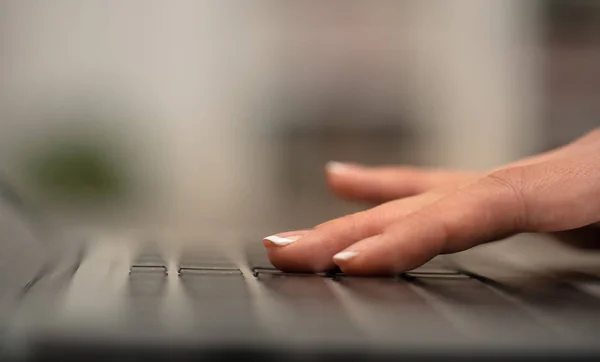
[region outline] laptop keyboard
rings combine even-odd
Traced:
[[[269,341],[319,341],[323,343],[384,343],[415,346],[420,343],[446,345],[465,343],[508,345],[562,341],[577,343],[593,340],[600,331],[600,299],[580,288],[567,278],[560,279],[547,276],[539,280],[529,277],[512,277],[496,278],[460,268],[443,258],[437,258],[420,268],[389,278],[364,278],[349,276],[337,270],[316,275],[280,272],[270,265],[261,246],[254,246],[239,254],[202,246],[188,246],[168,254],[156,244],[144,243],[131,257],[116,267],[106,265],[110,257],[94,262],[92,252],[73,276],[66,300],[71,300],[68,310],[93,308],[78,315],[103,319],[105,313],[113,313],[118,316],[120,332],[127,334],[122,327],[128,324],[145,332],[180,331],[179,338],[190,337],[234,338],[243,339],[264,337]],[[69,321],[69,314],[65,313],[55,321],[62,326],[81,323],[81,319]],[[40,293],[35,286],[25,293],[40,301]],[[600,279],[587,275],[584,283],[600,285]],[[89,294],[87,302],[79,301],[74,297]],[[93,309],[110,303],[114,303],[100,312]]]

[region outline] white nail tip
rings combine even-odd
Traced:
[[[278,246],[282,246],[287,245],[292,243],[300,238],[300,236],[282,237],[276,235],[272,235],[264,238],[266,240],[268,240],[274,244]]]
[[[348,260],[358,255],[358,252],[352,251],[344,251],[339,253],[338,253],[333,257],[334,259],[343,260]]]
[[[326,166],[327,171],[333,173],[342,172],[348,168],[348,166],[340,162],[332,161],[331,161],[327,163]]]

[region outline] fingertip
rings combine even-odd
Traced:
[[[313,230],[299,230],[272,235],[264,238],[262,242],[266,249],[267,255],[272,265],[278,269],[287,272],[322,272],[331,268],[333,264],[328,258],[324,257],[322,249],[316,249],[314,245],[315,235],[309,236]]]
[[[343,251],[336,254],[333,257],[334,262],[338,263],[339,262],[343,262],[351,260],[359,254],[360,253],[356,251],[352,251],[346,250],[348,251]]]
[[[330,161],[325,166],[326,181],[328,186],[332,192],[343,199],[352,200],[356,200],[371,201],[363,188],[361,181],[361,176],[362,166],[355,164],[345,163],[334,161]]]
[[[276,235],[270,235],[272,236],[268,236],[263,239],[263,245],[268,248],[273,246],[278,247],[289,245],[299,239],[301,236],[298,235],[294,236],[284,237]]]
[[[380,239],[380,235],[376,235],[360,241],[348,248],[339,252],[332,257],[332,261],[345,273],[351,275],[371,276],[376,275],[388,274],[382,267],[383,263],[369,263],[369,255],[372,251],[370,247],[374,240]]]
[[[345,274],[361,276],[394,276],[417,267],[423,264],[432,257],[426,254],[418,247],[405,245],[404,247],[395,243],[396,237],[383,233],[362,240],[335,255],[332,260]]]
[[[342,162],[334,161],[330,161],[326,163],[325,168],[325,169],[328,174],[332,174],[334,175],[339,174],[343,174],[348,170],[349,166],[348,164]]]
[[[308,230],[298,230],[294,231],[279,233],[264,237],[262,240],[263,246],[266,248],[277,247],[281,247],[289,245],[298,240],[310,231]]]

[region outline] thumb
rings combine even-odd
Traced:
[[[434,188],[440,187],[445,185],[465,182],[476,178],[479,174],[472,172],[430,170],[404,166],[369,167],[356,164],[335,162],[329,162],[326,166],[326,173],[328,185],[335,194],[346,199],[358,201],[365,201],[371,203],[381,203],[422,193]]]

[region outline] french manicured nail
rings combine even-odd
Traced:
[[[263,239],[269,241],[272,245],[279,246],[284,246],[292,243],[299,239],[302,236],[293,236],[283,237],[276,235],[273,235],[266,237]]]
[[[343,172],[347,170],[349,166],[346,164],[339,162],[333,161],[331,161],[327,163],[325,167],[328,172],[333,173],[339,173]]]
[[[344,261],[349,260],[353,258],[358,255],[358,252],[352,251],[343,251],[339,253],[338,253],[333,256],[333,259],[338,260],[342,260]]]

